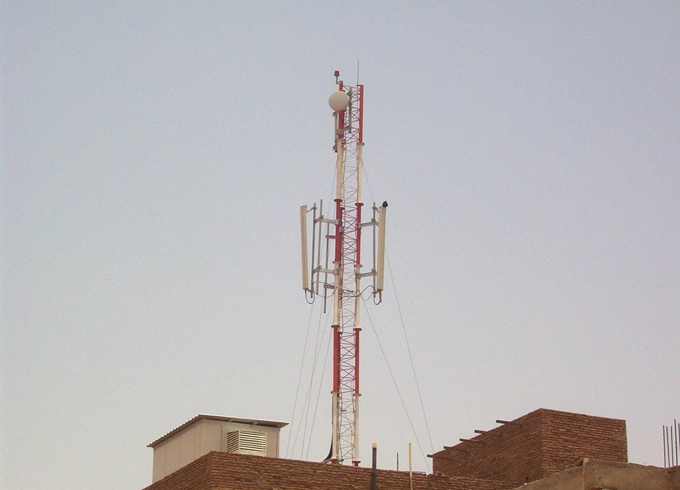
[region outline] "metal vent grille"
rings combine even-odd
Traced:
[[[267,440],[267,433],[265,432],[242,430],[238,430],[227,433],[227,452],[234,453],[258,453],[265,454],[266,452]]]

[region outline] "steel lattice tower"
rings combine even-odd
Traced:
[[[334,463],[352,462],[355,466],[359,464],[359,358],[361,286],[361,277],[373,277],[372,293],[379,303],[381,298],[383,278],[385,203],[379,208],[373,206],[371,220],[362,223],[362,186],[363,110],[364,88],[361,84],[351,88],[338,79],[340,73],[336,72],[337,91],[330,96],[329,103],[334,112],[334,150],[336,154],[336,185],[334,205],[335,216],[327,220],[323,214],[323,205],[313,207],[314,221],[312,244],[311,277],[308,273],[306,206],[301,207],[303,250],[303,287],[313,299],[316,294],[330,300],[328,292],[332,290],[333,320],[332,443],[330,461]],[[361,250],[362,228],[370,227],[372,242],[372,269],[362,274]]]

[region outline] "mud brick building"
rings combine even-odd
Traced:
[[[317,489],[340,490],[371,489],[372,469],[368,468],[339,465],[220,452],[211,452],[150,486],[144,490],[281,490],[306,490]],[[500,490],[508,487],[502,483],[497,481],[486,481],[472,478],[437,476],[420,473],[413,475],[413,490]],[[376,489],[408,490],[410,486],[409,473],[400,471],[378,470],[376,474]]]
[[[433,473],[429,474],[356,467],[286,459],[272,456],[263,442],[261,450],[251,441],[257,441],[257,433],[267,432],[278,441],[278,434],[272,433],[272,428],[284,423],[199,415],[150,444],[154,449],[155,480],[146,490],[424,490],[553,490],[680,490],[680,467],[662,468],[627,463],[626,421],[544,409],[539,409],[512,421],[497,420],[498,426],[490,430],[476,430],[477,435],[430,455],[433,460]],[[169,468],[167,461],[182,461],[179,468],[170,472],[157,472],[159,465]],[[244,446],[240,446],[234,434],[239,431],[238,436],[247,436]]]
[[[614,419],[543,409],[539,409],[512,421],[498,421],[501,425],[489,431],[476,431],[479,435],[470,439],[463,440],[458,444],[433,454],[433,473],[505,481],[516,486],[542,478],[574,466],[577,462],[585,458],[623,463],[628,463],[626,425],[624,420]]]

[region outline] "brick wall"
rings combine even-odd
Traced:
[[[145,490],[326,490],[371,490],[371,468],[339,465],[220,452],[211,452],[149,486]],[[498,482],[460,477],[435,476],[418,473],[413,475],[413,490],[506,490],[509,485]],[[409,473],[403,471],[377,470],[377,490],[410,490]]]
[[[628,462],[627,447],[626,425],[624,420],[614,419],[562,412],[546,410],[543,415],[542,429],[543,433],[542,462],[544,476],[558,472],[572,466],[578,461],[584,458],[606,461],[624,463]]]
[[[464,442],[433,454],[433,472],[453,476],[462,476],[503,481],[516,485],[540,479],[557,472],[574,466],[583,457],[608,461],[627,462],[626,421],[544,409],[539,409]]]
[[[583,458],[621,463],[627,463],[626,421],[544,409],[540,409],[472,438],[474,442],[463,442],[433,455],[433,475],[414,474],[413,490],[501,490],[515,487],[573,467]],[[149,486],[146,490],[299,490],[306,489],[347,490],[370,489],[371,469],[293,460],[218,452],[211,452]],[[377,470],[378,489],[408,490],[410,486],[408,473],[386,470]]]
[[[180,469],[151,485],[148,489],[180,490],[204,490],[212,488],[209,483],[211,460],[207,455],[197,459]]]

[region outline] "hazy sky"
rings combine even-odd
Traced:
[[[329,331],[317,305],[310,311],[300,288],[298,207],[330,197],[333,183],[332,118],[327,103],[337,69],[353,84],[360,59],[360,81],[365,84],[365,165],[371,192],[365,201],[389,201],[388,255],[392,270],[382,305],[369,307],[363,325],[361,457],[368,463],[371,443],[378,443],[380,468],[395,468],[397,451],[404,467],[408,442],[414,443],[416,468],[427,469],[381,353],[379,338],[425,453],[541,407],[627,419],[630,461],[662,466],[662,427],[680,416],[680,4],[676,2],[105,2],[3,2],[0,13],[2,37],[2,188],[1,487],[9,489],[140,489],[151,482],[151,441],[199,413],[291,421],[297,395],[297,420],[312,377],[311,347],[320,328],[320,352],[325,353]],[[283,430],[282,455],[321,460],[330,442],[330,377],[321,357],[314,372],[307,434],[320,393],[313,434],[303,443],[303,423]],[[433,443],[429,441],[406,348],[397,300],[404,320]],[[310,333],[300,392],[296,391],[308,326]]]

